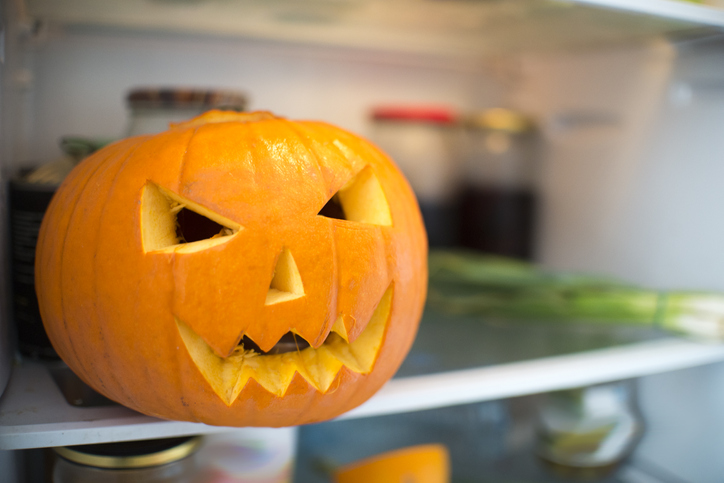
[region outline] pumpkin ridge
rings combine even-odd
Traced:
[[[278,119],[278,121],[289,131],[294,134],[296,140],[304,149],[309,156],[313,161],[312,165],[316,171],[314,177],[318,178],[319,182],[324,185],[325,192],[320,194],[320,199],[327,199],[329,188],[327,185],[320,159],[320,154],[312,143],[311,143],[309,134],[304,128],[304,124],[281,118]]]
[[[330,289],[331,290],[329,307],[334,307],[334,314],[337,313],[339,306],[339,287],[340,283],[339,268],[339,256],[333,224],[329,219],[329,223],[327,224],[330,235],[331,241],[332,258],[333,262],[332,285]],[[325,326],[320,328],[320,334],[317,340],[321,340],[320,346],[326,339],[333,326],[334,321],[330,322],[329,320],[326,320],[327,324],[330,324],[329,327]],[[329,318],[329,312],[325,315]]]
[[[189,152],[189,148],[192,142],[194,137],[197,133],[201,126],[195,126],[193,130],[186,143],[183,155],[182,154],[180,164],[178,170],[178,179],[176,185],[175,193],[183,193],[185,190],[182,189],[182,184],[185,173],[186,164]]]
[[[389,271],[390,246],[381,243],[388,231],[386,227],[357,223],[340,222],[332,224],[334,232],[334,244],[336,252],[338,298],[335,315],[344,315],[343,323],[349,340],[354,341],[364,328],[366,323],[389,285],[394,278],[395,271]],[[356,249],[350,250],[351,245]]]
[[[59,272],[60,273],[59,282],[63,288],[67,285],[64,282],[66,276],[66,265],[72,257],[66,256],[69,236],[73,228],[76,224],[81,200],[95,179],[104,171],[110,169],[109,163],[121,163],[129,159],[130,153],[125,154],[114,151],[101,160],[99,160],[78,191],[73,201],[67,227],[63,234],[62,247],[60,251]],[[60,302],[63,325],[67,333],[71,333],[74,331],[68,327],[67,322],[70,316],[68,312],[68,303],[65,290],[61,289],[60,294]],[[85,362],[78,357],[78,352],[75,344],[71,342],[68,346],[76,358],[79,367],[83,368],[81,376],[84,381],[87,376],[85,369]],[[108,387],[99,378],[95,383],[105,389]],[[117,388],[118,384],[112,375]],[[117,161],[112,158],[119,157]],[[91,162],[90,158],[85,162]]]
[[[342,312],[338,312],[337,316],[343,318],[343,323],[346,334],[344,335],[330,329],[325,337],[327,337],[333,333],[337,334],[343,339],[349,343],[355,342],[364,332],[369,324],[371,319],[362,325],[361,329],[357,326],[361,321],[350,315]],[[389,276],[386,283],[387,287],[380,300],[375,306],[375,311],[377,308],[390,289],[394,284],[393,276]],[[348,322],[350,324],[351,332],[346,325]]]
[[[284,119],[283,121],[286,127],[291,131],[295,133],[301,144],[305,147],[307,151],[314,159],[319,177],[324,182],[324,176],[322,170],[322,164],[320,161],[320,155],[311,143],[310,144],[308,134],[300,123],[295,123]],[[326,187],[328,191],[330,189]]]
[[[313,154],[319,170],[322,180],[326,183],[322,162],[320,161],[321,157],[317,149],[313,144],[309,143],[310,132],[315,126],[308,123],[292,123],[292,130],[298,133],[301,140],[308,141],[304,144],[312,155]],[[334,146],[339,158],[345,161],[345,168],[353,173],[346,181],[338,186],[326,186],[325,203],[330,200],[349,179],[353,178],[358,171],[355,170],[352,162],[338,146],[335,142],[330,142],[326,147]]]
[[[116,151],[110,153],[94,167],[92,171],[87,177],[74,198],[71,214],[68,219],[67,228],[73,225],[74,216],[78,207],[78,202],[89,185],[90,182],[106,163],[109,159],[118,154]],[[60,248],[60,263],[59,274],[60,272],[59,282],[62,286],[64,266],[67,260],[64,255],[69,233],[69,229],[64,230]],[[60,296],[61,318],[64,330],[69,333],[67,322],[68,317],[64,290],[60,290]],[[81,362],[76,349],[75,344],[71,343],[67,345],[71,350],[76,361]],[[84,363],[80,363],[77,365],[82,368],[81,373],[86,374]]]
[[[136,151],[146,142],[151,138],[146,137],[140,139],[138,143],[131,149],[126,154],[125,158],[119,162],[120,166],[114,174],[110,188],[106,193],[106,200],[103,204],[98,218],[100,226],[105,218],[108,204],[107,200],[111,199],[115,190],[120,175],[132,159]],[[114,346],[106,342],[103,325],[100,325],[98,332],[102,342],[104,357],[109,365],[113,367],[113,361],[118,358],[112,357]],[[97,277],[93,277],[91,283],[94,296],[94,300],[99,300]],[[118,379],[115,375],[116,371],[108,371],[116,387],[123,388],[123,384]],[[126,392],[121,393],[134,404],[138,402],[133,395]],[[100,321],[102,318],[97,304],[93,304],[97,317]],[[98,247],[96,246],[96,252],[93,258],[95,268],[97,261],[97,253]],[[109,165],[107,169],[112,169]],[[98,272],[98,270],[94,268],[94,271]]]

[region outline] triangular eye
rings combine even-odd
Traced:
[[[392,226],[392,219],[388,203],[381,185],[371,167],[367,166],[344,185],[325,205],[319,212],[319,216],[363,223],[386,226]]]
[[[275,269],[266,298],[265,305],[270,305],[295,299],[305,295],[302,281],[297,266],[291,253],[287,248],[283,248],[277,260]]]
[[[242,228],[239,224],[217,214],[199,205],[157,185],[149,182],[144,187],[141,199],[141,217],[142,239],[144,252],[190,252],[202,250],[227,242]]]
[[[335,194],[325,205],[318,214],[325,217],[330,218],[343,220],[347,219],[343,209],[339,200],[338,194]]]

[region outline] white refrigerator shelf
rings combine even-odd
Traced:
[[[656,332],[600,326],[483,323],[472,319],[451,320],[426,314],[414,347],[397,375],[366,403],[342,416],[342,418],[360,418],[513,397],[638,377],[724,361],[724,346],[662,336]],[[27,361],[15,367],[8,386],[0,401],[0,449],[9,450],[156,438],[226,431],[230,428],[214,427],[198,423],[167,421],[146,416],[116,404],[92,407],[76,407],[67,402],[51,373],[58,364]]]
[[[301,8],[298,1],[284,0],[272,2],[230,2],[216,1],[194,2],[161,2],[153,0],[24,0],[29,22],[35,21],[68,28],[89,28],[113,31],[140,31],[265,40],[414,53],[451,55],[455,56],[497,54],[510,52],[598,46],[650,39],[662,35],[707,35],[719,32],[724,25],[724,10],[693,2],[661,0],[580,0],[576,1],[514,0],[503,2],[481,2],[451,1],[443,2],[367,0],[336,2],[309,0]]]

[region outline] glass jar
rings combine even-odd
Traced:
[[[19,351],[22,355],[37,358],[57,359],[57,355],[46,334],[40,314],[35,289],[35,251],[41,223],[46,210],[52,198],[62,181],[78,162],[102,147],[111,141],[106,139],[75,137],[63,137],[59,143],[64,155],[54,161],[17,174],[8,183],[8,194],[10,226],[12,311]]]
[[[372,139],[380,148],[390,156],[407,178],[417,198],[426,228],[430,247],[453,246],[457,244],[458,232],[458,189],[460,181],[460,165],[455,147],[458,133],[457,117],[453,111],[447,108],[416,106],[383,106],[374,109],[372,113],[373,126]]]
[[[126,137],[144,134],[152,134],[162,132],[168,129],[169,123],[184,121],[194,117],[212,109],[243,111],[246,106],[246,97],[241,93],[232,91],[172,88],[137,88],[130,91],[126,98],[127,105],[130,110],[129,121]]]
[[[489,253],[529,260],[534,256],[534,234],[538,200],[538,138],[532,121],[523,114],[507,109],[495,108],[472,114],[465,118],[466,145],[463,171],[465,180],[461,197],[461,245]]]
[[[565,476],[585,478],[602,477],[616,469],[629,455],[639,440],[643,430],[643,423],[635,400],[634,381],[623,381],[548,393],[539,409],[537,453],[555,472]]]
[[[201,437],[195,437],[181,437],[141,441],[113,443],[54,448],[55,453],[59,456],[56,460],[53,472],[53,483],[193,483],[197,470],[197,464],[193,455],[201,443]]]

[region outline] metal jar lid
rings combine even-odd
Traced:
[[[242,93],[234,91],[175,88],[135,88],[128,93],[126,99],[127,105],[132,109],[218,109],[244,111],[248,100]]]
[[[54,448],[55,452],[65,459],[78,464],[99,468],[112,469],[132,469],[159,466],[179,461],[193,453],[200,446],[202,437],[198,436],[192,437],[181,437],[139,441],[111,443]]]
[[[465,118],[464,124],[474,129],[501,131],[513,134],[517,134],[529,132],[535,129],[535,123],[530,117],[520,112],[503,108],[493,108],[469,114]]]

